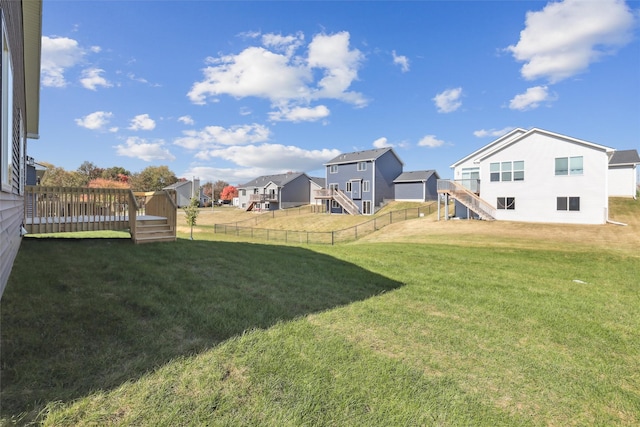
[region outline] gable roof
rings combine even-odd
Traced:
[[[339,164],[346,164],[358,162],[363,161],[372,161],[377,159],[387,152],[391,151],[401,164],[403,163],[391,147],[386,147],[384,148],[374,149],[355,152],[349,153],[344,153],[339,155],[333,159],[328,162],[324,164],[325,166]]]
[[[542,134],[554,138],[581,145],[598,150],[608,152],[614,151],[613,148],[597,144],[576,138],[537,128],[533,128],[527,131],[518,128],[513,131],[485,146],[450,166],[455,167],[472,158],[474,159],[474,163],[483,160],[508,147],[527,138],[533,134]]]
[[[273,183],[279,187],[283,187],[285,185],[289,182],[301,176],[306,174],[302,172],[290,172],[283,174],[269,175],[261,176],[238,187],[238,188],[257,187],[264,187],[270,183]]]
[[[440,178],[435,170],[426,170],[422,171],[414,171],[404,172],[396,178],[393,182],[396,183],[406,182],[427,181],[433,174],[438,179]]]
[[[517,137],[526,133],[527,131],[521,128],[516,128],[504,135],[494,140],[488,144],[482,147],[463,158],[451,165],[450,167],[453,168],[463,163],[472,158],[476,158],[484,152],[498,147],[503,144],[505,144]]]
[[[326,179],[322,177],[309,177],[310,181],[322,188],[324,188],[326,184]]]
[[[178,181],[175,183],[165,187],[162,189],[176,189],[182,186],[187,184],[191,185],[192,183],[192,181],[187,180],[185,181]]]
[[[636,149],[629,150],[617,150],[610,154],[609,165],[631,165],[640,164],[640,157]]]

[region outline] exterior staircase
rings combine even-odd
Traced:
[[[437,180],[437,192],[440,194],[447,194],[477,214],[481,219],[491,221],[495,220],[495,208],[476,194],[466,188],[462,185],[450,180]]]
[[[135,233],[132,237],[136,244],[159,242],[176,242],[176,234],[175,229],[172,228],[167,218],[157,217],[147,217],[141,216],[136,219]]]
[[[352,215],[359,215],[360,211],[358,207],[343,191],[338,189],[333,189],[333,199],[340,204],[343,209]]]

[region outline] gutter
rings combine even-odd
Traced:
[[[607,219],[606,222],[607,223],[620,226],[627,226],[627,224]]]

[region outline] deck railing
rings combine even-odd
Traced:
[[[29,233],[50,233],[76,231],[119,230],[129,228],[131,198],[129,189],[69,187],[37,186],[25,186],[24,226]]]
[[[133,237],[136,231],[136,218],[146,215],[166,218],[173,231],[176,227],[177,216],[176,195],[175,189],[144,193],[134,193],[129,189],[39,186],[27,185],[25,189],[24,217],[23,224],[29,234],[38,234],[81,231],[116,230],[129,230]]]
[[[450,194],[452,196],[464,205],[479,215],[482,219],[489,220],[495,219],[495,208],[490,204],[468,189],[460,183],[455,181],[441,179],[437,181],[437,192]]]

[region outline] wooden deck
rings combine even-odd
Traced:
[[[137,193],[124,189],[90,188],[26,186],[24,216],[23,225],[28,234],[42,234],[66,232],[112,230],[119,231],[124,230],[129,232],[133,241],[139,243],[157,241],[176,241],[177,198],[174,190],[166,190],[157,192]]]

